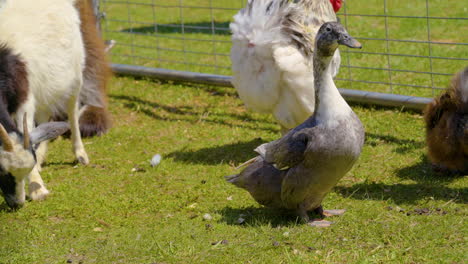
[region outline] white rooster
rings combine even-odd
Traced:
[[[341,4],[341,0],[248,0],[247,6],[239,11],[234,17],[234,21],[229,25],[232,32],[232,41],[231,56],[233,76],[232,83],[238,92],[241,99],[248,108],[258,112],[271,113],[281,126],[283,133],[305,121],[314,111],[315,99],[312,57],[315,37],[320,27],[323,23],[337,20],[335,13]],[[338,49],[332,60],[332,74],[334,78],[338,72],[340,61],[340,55]]]

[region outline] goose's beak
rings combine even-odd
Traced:
[[[344,45],[351,48],[362,48],[362,47],[361,43],[357,41],[357,40],[350,36],[346,34],[341,37],[338,42],[339,44]]]

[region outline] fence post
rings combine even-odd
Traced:
[[[101,19],[103,16],[104,15],[100,13],[100,0],[92,0],[93,10],[94,14],[96,18],[96,27],[98,30],[99,34],[101,34]]]

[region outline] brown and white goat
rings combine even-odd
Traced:
[[[0,42],[1,52],[0,89],[2,100],[0,110],[0,122],[5,128],[10,142],[4,137],[0,151],[0,186],[9,206],[14,207],[21,206],[25,201],[24,181],[29,179],[29,195],[32,200],[44,199],[50,193],[45,187],[39,173],[43,155],[32,146],[25,147],[22,141],[24,128],[31,132],[31,139],[36,138],[41,140],[31,140],[31,145],[37,145],[39,141],[46,140],[59,134],[56,126],[48,122],[56,113],[67,112],[69,120],[73,150],[77,159],[85,165],[89,160],[81,139],[78,122],[78,99],[83,82],[83,71],[85,63],[85,51],[80,29],[80,21],[74,0],[1,0],[0,5]],[[37,129],[47,131],[39,134],[44,136],[36,136],[35,124],[39,125]],[[29,162],[21,162],[20,170],[10,164],[15,164],[23,159]],[[27,112],[27,120],[22,119]]]
[[[428,156],[434,167],[434,169],[459,173],[468,173],[468,66],[454,77],[449,88],[442,94],[434,99],[434,101],[427,105],[424,114],[426,125],[426,140],[428,147]]]

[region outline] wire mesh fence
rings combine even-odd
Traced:
[[[347,0],[343,8],[339,11],[338,16],[349,32],[361,42],[364,48],[358,51],[346,49],[342,50],[342,65],[336,82],[338,87],[377,92],[425,97],[432,97],[446,87],[453,74],[468,65],[468,5],[465,1],[445,0],[369,0],[365,1]],[[115,63],[224,75],[231,75],[229,52],[231,46],[229,24],[234,14],[245,5],[246,0],[126,0],[100,0],[100,10],[106,15],[101,25],[104,38],[116,40],[116,45],[111,52],[111,60]]]

